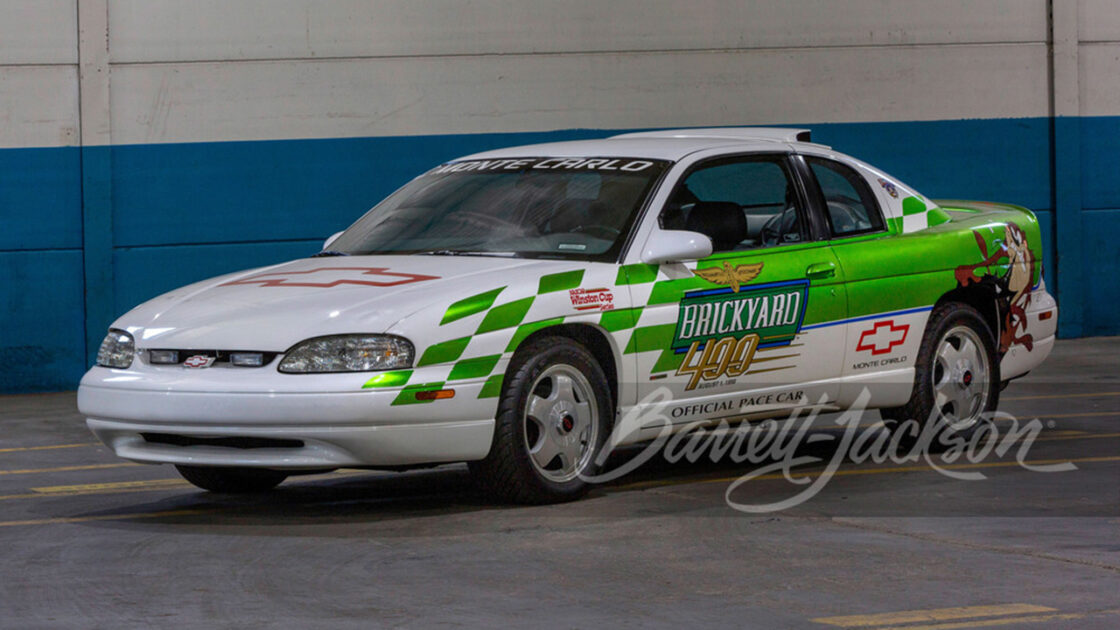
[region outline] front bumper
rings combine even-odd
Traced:
[[[478,399],[483,383],[455,383],[456,398],[420,404],[393,405],[401,389],[329,391],[330,377],[319,377],[313,382],[290,378],[287,382],[318,391],[280,391],[274,386],[266,391],[230,391],[230,382],[211,369],[188,381],[175,372],[140,374],[95,367],[84,377],[78,392],[78,405],[93,433],[120,457],[143,463],[166,463],[205,466],[243,466],[294,470],[365,466],[396,466],[477,460],[487,456],[493,435],[495,399]],[[208,444],[177,445],[145,438],[145,433],[193,438],[243,438],[299,441],[300,445],[254,447],[250,448]],[[352,386],[354,375],[332,375],[336,385]]]

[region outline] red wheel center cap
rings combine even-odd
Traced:
[[[966,371],[963,376],[963,383],[965,386],[969,386],[973,380],[973,376],[971,371]]]
[[[564,432],[570,432],[574,427],[574,420],[572,416],[567,415],[562,418],[561,423],[561,427]]]

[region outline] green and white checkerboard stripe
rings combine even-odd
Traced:
[[[365,383],[364,388],[403,387],[393,405],[430,403],[416,399],[415,393],[440,389],[450,382],[487,377],[478,398],[494,398],[500,394],[503,374],[494,372],[503,357],[512,353],[533,332],[563,323],[564,316],[526,322],[524,320],[538,296],[579,287],[584,277],[583,269],[541,276],[536,295],[497,304],[497,300],[507,287],[501,287],[468,297],[449,306],[441,321],[441,326],[471,316],[483,315],[473,335],[449,339],[427,347],[416,362],[416,368],[445,367],[446,373],[442,380],[423,383],[410,383],[415,370],[399,370],[378,374]],[[698,276],[658,280],[658,265],[632,264],[619,268],[615,284],[627,286],[635,306],[602,312],[597,323],[609,333],[628,336],[619,339],[624,354],[658,352],[653,372],[669,371],[677,368],[684,357],[673,352],[671,346],[675,322],[650,323],[639,326],[648,306],[676,302],[683,291],[708,287],[709,283]],[[464,356],[476,335],[503,330],[510,331],[503,353],[478,356]]]
[[[892,219],[894,231],[904,233],[919,231],[950,221],[950,217],[941,208],[922,198],[915,196],[910,196],[903,200],[902,205],[903,215],[899,218]]]
[[[450,339],[428,346],[416,362],[416,368],[442,366],[448,369],[444,381],[421,383],[408,383],[415,373],[412,369],[383,372],[369,379],[362,388],[404,387],[392,405],[426,403],[416,399],[417,392],[437,390],[450,382],[487,377],[478,398],[498,397],[501,389],[502,373],[491,374],[503,358],[503,354],[463,357],[474,336],[508,329],[510,337],[504,348],[504,354],[512,353],[523,340],[537,330],[562,323],[564,316],[529,322],[523,321],[539,295],[577,288],[583,280],[584,270],[577,270],[545,275],[540,278],[536,295],[499,303],[498,299],[507,287],[500,287],[462,299],[450,305],[440,321],[441,326],[472,316],[483,314],[473,335]],[[611,326],[618,326],[622,318],[610,316]]]

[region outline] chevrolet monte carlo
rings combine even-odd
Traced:
[[[890,428],[912,441],[921,429],[968,437],[996,407],[1001,386],[1043,362],[1054,342],[1058,310],[1042,279],[1040,227],[1031,211],[1007,204],[929,200],[895,177],[810,140],[804,129],[732,128],[659,131],[497,150],[447,162],[414,179],[334,237],[313,257],[202,281],[149,300],[114,322],[79,390],[78,405],[93,433],[121,457],[137,462],[173,464],[194,485],[217,492],[264,491],[291,475],[352,467],[398,469],[461,461],[496,498],[520,502],[561,501],[581,496],[608,448],[650,440],[668,427],[777,418],[802,405],[841,410],[867,394]],[[622,417],[640,419],[624,432],[611,430]]]

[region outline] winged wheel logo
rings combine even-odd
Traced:
[[[715,267],[693,270],[694,274],[708,281],[716,284],[729,285],[734,293],[738,293],[741,285],[749,282],[760,274],[764,263],[742,264],[732,266],[724,260],[722,267]]]

